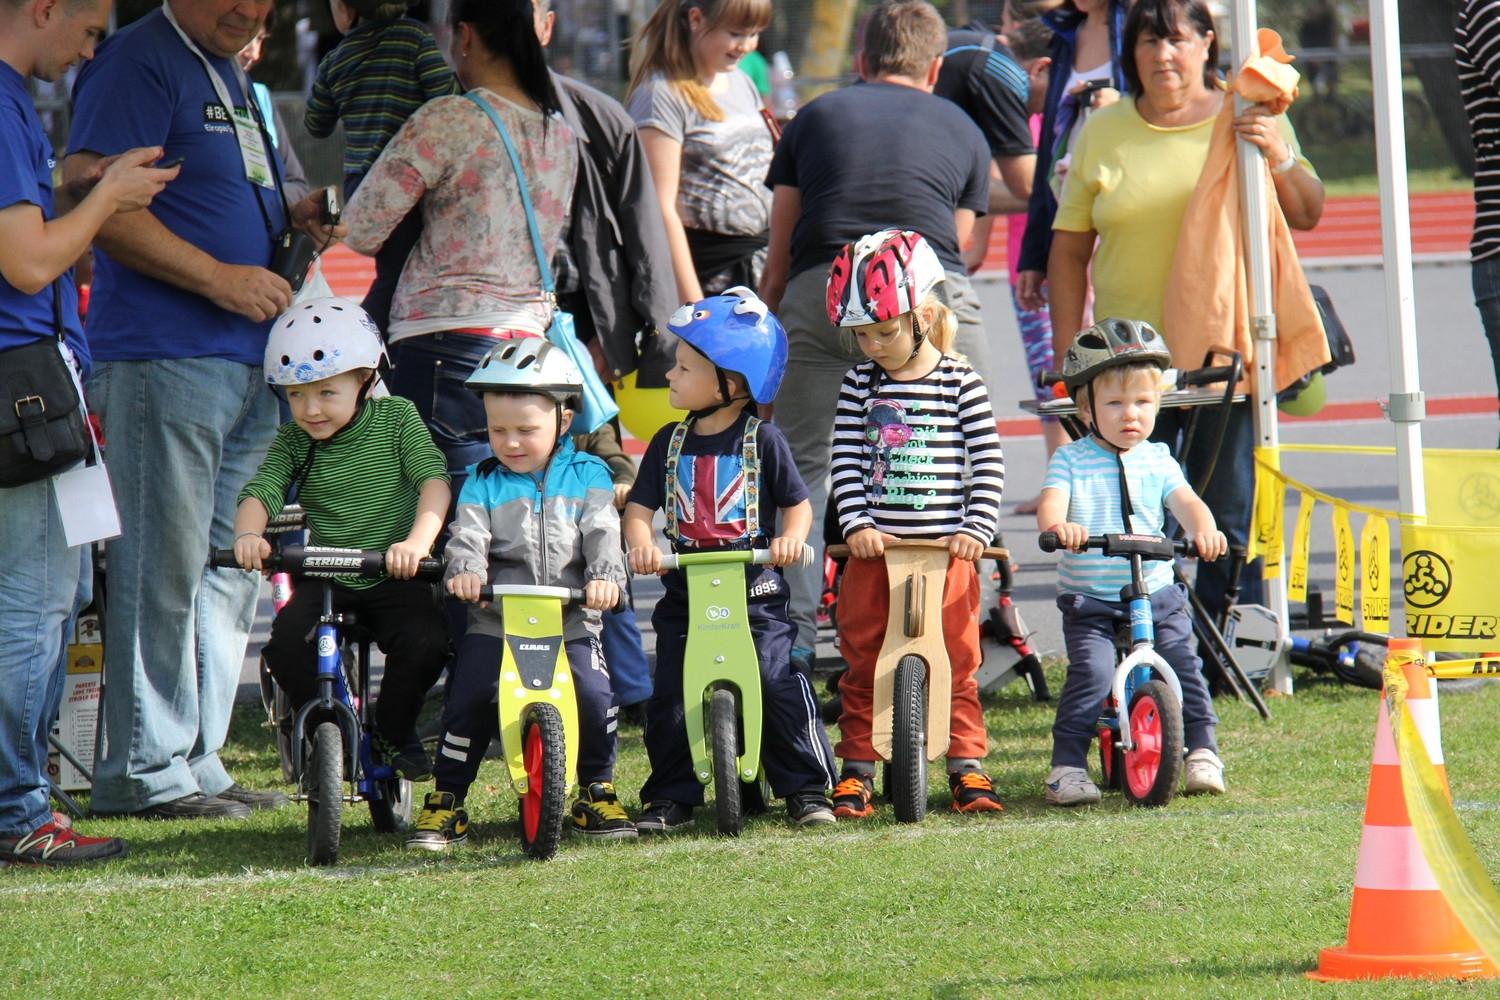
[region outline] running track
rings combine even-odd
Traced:
[[[1376,197],[1329,198],[1320,225],[1311,232],[1293,234],[1300,254],[1305,259],[1324,259],[1328,263],[1378,263],[1381,247],[1379,209]],[[1471,192],[1414,194],[1410,198],[1413,253],[1418,254],[1460,255],[1466,252],[1473,222],[1474,204]],[[373,262],[340,245],[323,256],[325,276],[336,293],[358,300],[373,277]],[[1500,407],[1495,397],[1428,398],[1429,416],[1493,413]],[[1313,420],[1322,422],[1383,419],[1375,403],[1329,403]],[[1007,268],[1005,227],[996,225],[981,272],[1003,274]],[[1040,433],[1035,418],[1011,418],[998,421],[1003,436],[1030,436]]]

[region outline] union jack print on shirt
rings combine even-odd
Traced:
[[[741,455],[684,455],[678,460],[677,491],[679,545],[686,547],[716,547],[745,539],[747,533],[747,518],[745,506],[745,477]]]

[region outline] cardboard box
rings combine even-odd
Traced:
[[[94,765],[100,705],[103,652],[99,616],[90,609],[79,616],[73,641],[69,646],[59,717],[53,728],[53,736],[74,756],[91,771]],[[48,776],[65,791],[89,790],[90,781],[54,749],[48,757]]]

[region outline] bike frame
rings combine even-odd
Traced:
[[[1129,653],[1116,665],[1112,680],[1111,691],[1120,744],[1126,752],[1136,749],[1129,722],[1129,702],[1135,689],[1149,680],[1154,672],[1165,680],[1180,705],[1183,701],[1180,681],[1171,667],[1154,649],[1154,623],[1150,598],[1144,581],[1142,553],[1132,550],[1129,554],[1132,580],[1129,588],[1121,594],[1128,599],[1131,646]]]
[[[505,634],[497,697],[501,741],[512,786],[518,797],[527,795],[531,787],[525,765],[522,726],[527,707],[533,704],[552,704],[558,711],[563,723],[566,772],[570,793],[576,777],[579,748],[577,697],[564,642],[563,607],[579,595],[565,587],[534,585],[496,585],[485,588],[486,596],[500,602]]]

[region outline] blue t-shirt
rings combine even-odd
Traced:
[[[0,209],[23,203],[38,205],[47,221],[55,217],[52,192],[53,152],[21,75],[6,63],[0,61]],[[24,294],[0,277],[0,349],[20,346],[54,334],[54,307],[52,286],[35,295]],[[71,269],[61,277],[63,323],[68,343],[86,374],[89,366],[89,353],[78,318],[77,296]]]
[[[1121,533],[1160,534],[1163,528],[1165,499],[1188,484],[1166,444],[1146,441],[1122,454],[1133,512],[1128,532],[1121,516],[1119,465],[1114,454],[1103,448],[1092,435],[1060,446],[1050,459],[1043,489],[1061,490],[1069,499],[1066,521],[1082,525],[1090,534]],[[1120,590],[1130,583],[1130,561],[1090,550],[1083,553],[1064,552],[1059,561],[1059,593],[1081,593],[1104,601],[1120,601]],[[1167,561],[1147,561],[1142,564],[1148,592],[1156,593],[1173,582],[1172,564]]]
[[[755,440],[760,469],[759,539],[748,538],[747,476],[742,464],[743,444],[748,414],[743,411],[730,427],[716,434],[700,435],[689,432],[683,439],[677,473],[677,511],[679,536],[674,549],[706,549],[760,546],[776,534],[778,510],[794,506],[808,497],[808,490],[798,473],[788,443],[779,428],[766,421],[758,426]],[[666,471],[670,440],[677,424],[667,424],[653,437],[643,457],[628,500],[656,511],[666,505]]]
[[[272,256],[272,234],[287,226],[286,214],[276,190],[257,186],[246,178],[236,133],[202,62],[183,43],[159,9],[108,38],[77,76],[68,153],[89,151],[108,157],[136,147],[162,145],[168,158],[185,157],[179,174],[147,209],[171,232],[225,264],[268,266]],[[260,366],[270,325],[223,310],[208,299],[146,276],[101,252],[97,253],[88,332],[97,360],[123,360],[217,357]],[[242,76],[228,59],[207,56],[243,109]]]

